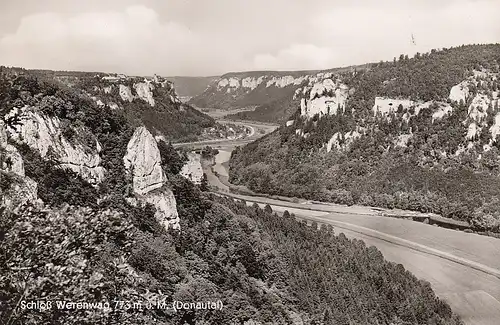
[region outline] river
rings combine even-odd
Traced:
[[[297,203],[275,200],[265,197],[234,195],[246,200],[249,205],[256,201],[261,205],[270,204],[274,211],[282,212],[287,210],[302,219],[324,223],[332,224],[338,233],[343,232],[346,236],[363,240],[368,245],[374,245],[381,251],[386,259],[401,264],[418,277],[430,282],[436,293],[450,304],[453,310],[463,318],[466,324],[475,325],[499,325],[500,318],[500,239],[452,230],[407,220],[378,216],[376,210],[369,207],[350,207],[337,205],[305,202]],[[209,182],[222,192],[228,192],[228,187],[220,180],[228,175],[228,164],[231,152],[236,146],[243,145],[249,141],[233,140],[214,142],[214,147],[219,149],[213,168],[221,178],[216,176],[205,166]],[[254,127],[259,127],[258,123],[250,123]],[[254,139],[264,134],[256,134]]]

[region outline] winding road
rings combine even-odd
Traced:
[[[419,278],[429,281],[438,296],[448,302],[454,311],[461,316],[467,325],[500,325],[500,239],[452,230],[407,220],[380,216],[379,210],[373,208],[357,206],[349,207],[340,205],[316,203],[305,201],[297,203],[271,199],[267,197],[238,195],[228,193],[228,186],[221,180],[228,171],[226,167],[231,151],[237,146],[243,145],[263,135],[257,131],[252,139],[238,140],[224,140],[210,143],[220,150],[214,167],[204,166],[210,183],[219,189],[218,195],[231,196],[235,199],[243,199],[249,204],[257,203],[262,206],[269,203],[274,211],[281,212],[288,210],[300,219],[333,225],[337,233],[344,233],[347,237],[361,239],[368,245],[376,246],[387,260],[399,263]],[[253,123],[244,123],[255,128],[264,128],[264,134],[272,131],[275,127]],[[204,142],[198,143],[182,144],[190,147],[208,145]],[[220,177],[215,176],[212,169],[217,171]]]

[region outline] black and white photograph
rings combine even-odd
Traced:
[[[484,325],[500,325],[500,0],[0,0],[0,325]]]

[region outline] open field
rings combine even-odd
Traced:
[[[382,253],[387,260],[401,264],[409,271],[419,278],[428,281],[438,296],[448,302],[454,311],[461,316],[467,325],[497,325],[500,318],[500,278],[441,257],[429,252],[434,252],[433,248],[422,245],[417,246],[418,250],[412,248],[413,244],[405,240],[399,240],[370,229],[343,222],[336,221],[341,214],[336,215],[321,211],[305,210],[280,206],[272,206],[273,210],[279,212],[286,210],[295,214],[300,219],[333,225],[336,233],[344,233],[347,237],[363,240],[367,246],[376,246]],[[397,220],[399,219],[384,218],[388,220]],[[253,204],[248,200],[246,204]],[[351,217],[351,214],[344,217]],[[261,208],[265,205],[261,203]]]
[[[376,216],[370,216],[351,214],[347,215],[339,213],[330,215],[336,220],[350,223],[386,233],[398,237],[431,247],[454,255],[463,258],[483,264],[493,268],[500,269],[500,239],[433,226],[408,220]]]
[[[420,279],[428,281],[439,296],[448,302],[454,311],[462,317],[467,325],[500,325],[500,239],[438,227],[404,219],[380,216],[380,209],[361,206],[347,206],[314,202],[303,200],[296,202],[277,200],[265,197],[229,194],[236,198],[245,199],[249,205],[258,202],[261,207],[269,203],[274,211],[281,212],[287,210],[302,219],[332,224],[337,233],[343,233],[350,238],[362,239],[368,246],[376,246],[383,254],[386,259],[402,265]],[[227,141],[216,146],[221,150],[213,169],[223,178],[227,177],[227,162],[230,157],[230,153],[236,144]],[[204,166],[210,183],[226,193],[229,188],[220,178],[213,174],[211,166]]]
[[[496,322],[500,322],[500,303],[490,295],[484,291],[470,291],[472,292],[442,294],[441,297],[448,302],[453,309],[460,310],[460,314],[465,323],[476,325],[487,325]]]
[[[379,216],[370,211],[370,207],[324,205],[316,203],[294,203],[267,198],[230,194],[231,196],[251,202],[257,202],[261,204],[269,204],[275,207],[280,211],[289,210],[289,212],[322,216],[327,215],[330,220],[366,228],[400,238],[444,252],[500,271],[500,239],[438,227],[408,220]]]
[[[331,217],[338,221],[346,222],[375,230],[408,240],[469,260],[500,270],[500,239],[433,226],[404,219],[377,216],[377,211],[369,207],[314,203],[305,201],[301,203],[284,202],[263,197],[253,197],[236,195],[248,200],[303,209],[331,212]],[[230,152],[220,150],[220,157],[216,158],[216,164],[213,168],[222,176],[227,176],[225,161],[230,159]]]
[[[499,324],[500,316],[500,279],[484,273],[450,261],[437,258],[431,255],[413,250],[407,250],[394,244],[372,237],[363,235],[359,233],[353,233],[345,229],[338,229],[337,232],[343,232],[347,237],[361,239],[368,245],[376,246],[383,254],[386,259],[401,264],[416,276],[429,282],[438,296],[449,303],[453,310],[460,315],[467,325],[488,325]]]

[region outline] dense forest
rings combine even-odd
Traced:
[[[119,90],[117,83],[103,78],[104,74],[80,72],[62,72],[43,70],[29,70],[0,67],[4,76],[0,86],[6,89],[1,91],[3,95],[1,110],[8,111],[15,106],[20,107],[24,104],[34,105],[39,99],[45,102],[60,100],[70,101],[76,105],[89,107],[92,97],[99,100],[108,107],[112,103],[116,104],[123,109],[124,116],[132,124],[144,124],[154,132],[164,135],[168,140],[181,142],[196,141],[202,134],[204,129],[218,126],[213,119],[188,105],[172,100],[176,95],[172,84],[161,85],[154,82],[153,95],[155,99],[154,107],[144,100],[123,101],[120,97]],[[129,77],[120,80],[118,84],[123,84],[131,89],[132,95],[136,95],[133,83],[144,82],[144,78],[136,77]],[[68,120],[73,123],[75,117],[70,113],[74,110],[69,110]],[[97,107],[97,113],[102,111],[101,107]],[[109,91],[104,90],[109,87]]]
[[[35,207],[25,207],[16,214],[3,214],[0,226],[2,241],[0,295],[5,303],[2,307],[2,322],[10,324],[105,324],[116,322],[123,324],[242,324],[250,320],[267,324],[291,324],[299,318],[306,324],[461,324],[447,305],[436,297],[428,283],[418,280],[400,265],[386,262],[375,247],[366,247],[362,241],[350,241],[344,235],[336,236],[331,228],[310,227],[296,221],[286,213],[284,217],[260,209],[202,193],[185,180],[176,178],[174,182],[182,224],[181,233],[165,233],[156,223],[149,208],[116,211],[105,207],[86,208],[70,206],[41,210]],[[180,310],[176,312],[162,309],[142,310],[120,307],[89,312],[82,310],[23,310],[14,308],[21,297],[37,300],[85,301],[108,302],[113,306],[113,301],[194,301],[221,300],[224,306],[223,311],[198,311]]]
[[[335,234],[331,227],[308,226],[297,221],[290,214],[277,215],[268,206],[264,209],[211,194],[179,175],[186,158],[168,143],[160,141],[161,166],[175,195],[182,230],[165,230],[154,217],[155,209],[152,205],[133,205],[126,199],[132,182],[124,171],[123,158],[135,126],[123,111],[99,107],[91,100],[69,88],[61,87],[55,82],[52,89],[36,78],[19,76],[16,80],[2,78],[0,105],[2,118],[12,106],[33,105],[47,114],[54,114],[63,121],[61,127],[67,127],[66,136],[70,136],[74,127],[82,125],[92,130],[89,141],[97,139],[102,146],[100,154],[107,174],[104,182],[93,186],[76,174],[57,167],[49,154],[44,158],[25,145],[11,141],[23,157],[26,175],[38,183],[38,197],[44,201],[30,202],[13,210],[0,209],[0,323],[9,325],[26,324],[298,324],[415,324],[461,324],[448,305],[436,297],[429,284],[417,279],[400,265],[387,262],[377,249]],[[222,301],[222,310],[167,309],[160,303],[208,301]],[[101,307],[89,310],[56,307],[55,301],[102,303]],[[27,308],[23,301],[40,301],[38,308]],[[52,96],[50,101],[43,101],[44,96]],[[119,304],[136,302],[141,305]]]
[[[155,107],[142,100],[137,100],[122,103],[125,114],[130,121],[139,120],[150,129],[159,132],[173,141],[196,141],[202,133],[203,129],[216,126],[215,121],[210,117],[200,112],[188,105],[172,101],[170,96],[177,96],[172,84],[168,84],[165,86],[158,86],[153,89],[153,95],[155,99]],[[79,79],[75,87],[87,90],[92,94],[94,87],[103,88],[111,86],[112,83],[96,76],[91,78]],[[96,95],[107,103],[106,96],[111,101],[117,101],[119,89],[115,86],[108,95],[100,90]],[[144,79],[136,77],[120,82],[132,89],[135,82],[143,82]]]
[[[492,100],[486,110],[471,104],[477,94],[490,98],[498,96],[499,84],[498,77],[500,58],[500,45],[472,45],[432,51],[424,54],[417,53],[413,58],[403,55],[391,62],[382,62],[362,71],[341,73],[336,76],[352,90],[341,114],[303,118],[299,108],[291,117],[294,121],[293,126],[283,126],[275,132],[233,152],[230,164],[230,181],[235,184],[243,184],[258,192],[300,197],[346,204],[358,204],[432,212],[468,222],[478,231],[500,232],[500,158],[500,142],[492,136],[490,130],[499,111],[498,100]],[[385,116],[373,112],[374,100],[376,96],[392,98],[402,98],[432,103],[418,113],[399,107]],[[455,102],[448,99],[451,88],[474,75],[474,71],[488,71],[489,75],[470,85],[470,93],[466,100]],[[468,127],[475,109],[482,117],[478,134],[467,140]],[[449,105],[452,111],[442,119],[433,116],[440,106]],[[328,152],[325,147],[335,133],[339,135],[339,147]],[[359,129],[360,136],[353,139],[345,136]],[[398,140],[405,136],[409,138],[405,145],[397,145]],[[299,131],[308,136],[300,136]]]

